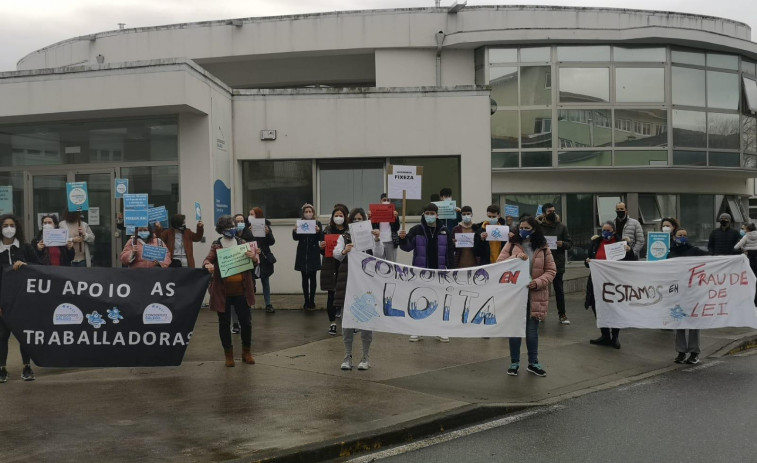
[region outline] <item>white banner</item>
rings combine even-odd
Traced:
[[[757,310],[754,305],[755,287],[755,277],[745,256],[714,256],[677,258],[656,262],[591,260],[590,265],[596,304],[597,327],[669,329],[702,329],[726,327],[757,327]]]
[[[477,267],[455,270],[433,270],[403,265],[376,258],[367,254],[353,251],[348,254],[349,270],[342,327],[412,335],[460,337],[525,337],[527,285],[530,281],[528,262],[518,259]]]

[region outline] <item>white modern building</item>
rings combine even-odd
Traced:
[[[698,242],[705,240],[721,211],[731,212],[737,222],[747,221],[757,166],[757,48],[748,26],[738,21],[679,13],[593,8],[482,6],[453,11],[443,8],[418,8],[237,19],[120,30],[73,38],[31,53],[18,62],[18,71],[0,73],[0,185],[13,186],[12,211],[32,224],[39,213],[64,210],[66,181],[88,180],[96,232],[95,264],[115,266],[122,242],[115,220],[114,178],[129,178],[131,192],[149,193],[150,202],[187,215],[190,227],[194,226],[194,202],[201,202],[211,240],[213,215],[261,206],[274,225],[278,261],[273,292],[299,292],[291,231],[303,203],[312,201],[325,220],[335,203],[366,207],[384,191],[388,164],[424,166],[423,201],[409,201],[411,217],[445,185],[481,219],[489,203],[518,206],[519,213],[533,212],[546,201],[555,203],[578,244],[570,257],[582,260],[584,247],[603,221],[614,216],[614,204],[622,199],[649,230],[664,216],[678,217]],[[198,256],[207,252],[208,241],[195,249]],[[28,239],[39,229],[27,226]]]

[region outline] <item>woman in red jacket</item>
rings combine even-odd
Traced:
[[[120,256],[120,259],[123,265],[130,268],[143,268],[160,267],[167,268],[171,263],[171,253],[166,249],[165,258],[161,261],[152,261],[143,259],[143,250],[145,245],[160,247],[166,247],[161,239],[155,236],[154,230],[152,224],[146,227],[138,227],[130,240],[128,240]]]
[[[518,258],[529,261],[531,280],[528,285],[529,291],[526,308],[526,343],[528,354],[528,363],[527,371],[541,377],[546,376],[546,372],[538,361],[538,323],[546,318],[549,301],[549,286],[556,275],[556,266],[551,252],[538,223],[533,217],[525,217],[520,221],[518,234],[511,234],[510,242],[505,244],[497,260],[499,262],[512,258]],[[517,376],[520,363],[521,338],[509,338],[511,365],[507,371],[508,375]]]

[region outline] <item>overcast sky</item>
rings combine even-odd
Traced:
[[[396,8],[434,6],[434,0],[168,0],[0,0],[0,71],[15,70],[17,61],[28,53],[65,39],[93,33],[117,29],[117,23],[125,23],[127,28],[232,18],[282,15],[343,10]],[[757,8],[754,0],[636,0],[632,2],[625,0],[521,0],[515,1],[469,0],[468,5],[519,4],[576,6],[599,6],[620,8],[651,9],[701,14],[735,19],[749,24],[753,29],[757,28]],[[442,0],[442,5],[450,5],[455,0]]]

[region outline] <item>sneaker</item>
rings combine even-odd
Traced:
[[[342,309],[340,308],[338,309],[337,310],[335,316],[337,318],[341,318],[342,316]]]
[[[450,342],[449,337],[443,336],[437,336],[436,339],[440,342],[444,343],[448,343]]]
[[[678,364],[682,364],[685,363],[686,354],[681,352],[680,351],[674,360],[674,362]]]
[[[421,337],[417,335],[411,335],[409,338],[409,342],[417,342],[421,340]]]
[[[23,369],[21,377],[23,381],[31,381],[35,380],[35,377],[30,365],[25,365]]]
[[[570,325],[570,321],[568,320],[566,315],[562,315],[561,317],[560,315],[559,321],[561,325]]]
[[[699,355],[700,354],[695,353],[691,353],[689,357],[686,361],[687,364],[697,364],[700,362]]]
[[[231,331],[233,334],[237,334],[240,333],[240,326],[238,323],[234,323],[232,326]]]
[[[267,306],[266,304],[265,311],[267,313],[275,313],[275,311],[274,307],[270,304],[268,304]]]
[[[527,368],[527,371],[537,376],[544,377],[546,376],[546,372],[539,363],[534,363],[536,364],[529,364]]]
[[[8,373],[5,367],[0,367],[0,383],[3,383],[7,382],[8,374]]]
[[[369,360],[367,357],[363,357],[363,358],[359,364],[358,366],[358,370],[368,370],[370,367]]]
[[[519,366],[519,362],[512,362],[510,366],[507,371],[507,374],[511,376],[517,376],[518,374]]]
[[[353,367],[352,362],[352,356],[350,355],[346,355],[344,360],[341,365],[341,370],[352,370]],[[334,326],[336,325],[331,325]]]
[[[328,333],[333,336],[337,335],[337,325],[332,323],[329,328]]]

